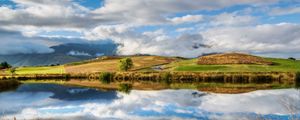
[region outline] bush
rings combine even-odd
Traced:
[[[100,78],[101,83],[106,84],[110,84],[111,80],[113,76],[112,73],[106,72],[102,72],[104,73],[100,73],[99,80]]]
[[[296,59],[292,57],[290,57],[287,59],[295,61]]]
[[[299,89],[300,87],[300,72],[298,72],[296,73],[295,82],[295,87]]]
[[[132,84],[126,83],[121,83],[123,84],[119,84],[119,86],[118,90],[121,92],[123,92],[129,94],[132,89]]]
[[[9,71],[13,76],[16,72],[16,68],[10,68]]]
[[[167,72],[168,73],[162,73],[161,75],[161,79],[164,84],[169,85],[171,84],[171,79],[172,75],[171,74]]]
[[[127,71],[131,68],[133,67],[133,63],[131,58],[124,58],[120,60],[119,65],[119,69],[122,71]]]

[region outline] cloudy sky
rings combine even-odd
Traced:
[[[195,57],[204,53],[217,52],[244,52],[259,55],[281,57],[288,57],[290,56],[300,58],[300,0],[0,0],[0,54],[33,53],[43,53],[54,52],[49,47],[53,45],[76,42],[81,41],[86,42],[90,41],[111,40],[122,45],[118,49],[119,54],[127,55],[140,53],[147,54],[190,57]]]

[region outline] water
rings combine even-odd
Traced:
[[[89,120],[98,119],[114,119],[112,120],[127,119],[149,120],[162,119],[196,119],[194,120],[203,119],[222,119],[220,120],[226,119],[230,120],[237,119],[274,119],[300,119],[300,92],[296,89],[265,90],[241,94],[209,94],[193,90],[171,90],[149,91],[132,90],[130,94],[114,91],[101,91],[93,89],[66,86],[51,84],[24,84],[14,91],[0,93],[0,119],[11,119],[15,118],[20,119],[81,119]]]

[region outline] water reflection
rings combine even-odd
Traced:
[[[51,84],[24,84],[26,85],[22,85],[15,91],[18,92],[33,92],[31,93],[38,92],[48,92],[53,93],[53,95],[49,97],[55,99],[70,101],[75,100],[92,100],[99,99],[108,100],[112,100],[117,98],[117,92],[115,91],[99,91],[94,89],[77,87],[66,86]]]
[[[268,90],[264,91],[258,91],[242,94],[207,94],[203,92],[191,90],[172,90],[150,91],[145,91],[133,90],[128,94],[122,92],[108,91],[99,91],[92,89],[88,89],[77,87],[68,87],[59,85],[47,84],[26,84],[19,87],[16,91],[0,93],[0,119],[11,119],[15,117],[18,119],[145,119],[149,120],[158,119],[226,119],[256,119],[260,118],[269,119],[279,119],[300,118],[300,101],[299,91],[295,89]],[[291,107],[293,111],[291,112]]]

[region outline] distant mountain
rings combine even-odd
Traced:
[[[0,62],[5,61],[14,66],[38,66],[43,65],[60,64],[64,64],[66,63],[79,61],[89,59],[95,58],[98,56],[106,55],[108,56],[115,55],[116,53],[117,47],[118,45],[114,43],[97,43],[99,44],[91,43],[67,43],[69,44],[64,44],[56,46],[52,46],[51,48],[55,50],[53,53],[37,54],[36,53],[30,54],[24,54],[4,55],[0,55]]]

